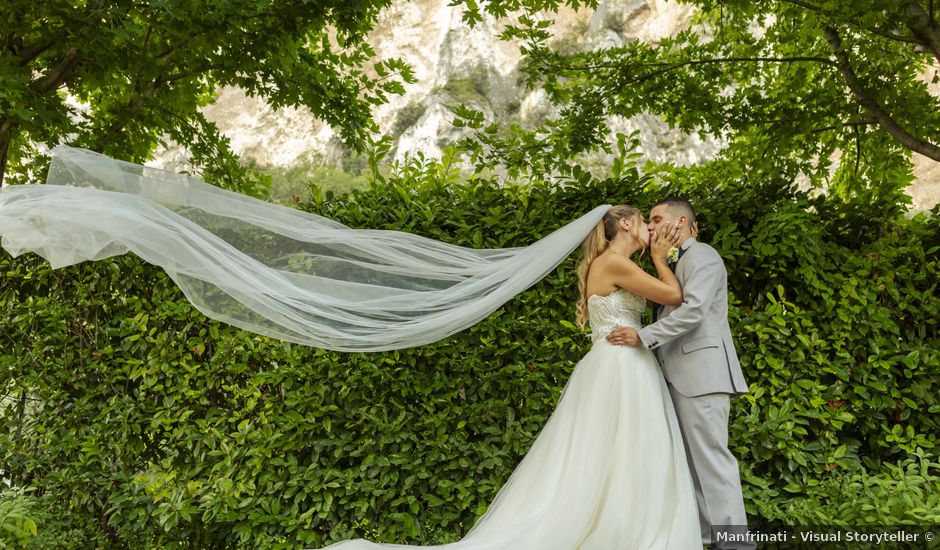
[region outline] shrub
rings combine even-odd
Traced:
[[[203,318],[162,271],[129,255],[54,271],[36,256],[0,257],[0,393],[12,396],[0,405],[0,461],[13,485],[34,490],[40,547],[311,547],[361,535],[377,541],[434,544],[460,539],[490,502],[546,422],[576,361],[588,350],[590,340],[573,325],[576,253],[549,275],[471,328],[435,344],[390,352],[345,354],[284,343]],[[933,503],[924,484],[912,490],[910,456],[937,446],[937,397],[930,387],[938,375],[937,211],[907,219],[886,211],[884,218],[855,220],[845,198],[811,197],[785,185],[753,183],[693,186],[683,191],[699,205],[704,238],[724,255],[731,279],[731,321],[752,393],[733,401],[731,442],[742,465],[748,511],[759,519],[800,518],[846,481],[870,488],[867,504],[882,506],[882,489],[892,491],[891,514],[899,518],[921,517],[918,510]],[[474,248],[524,246],[602,203],[632,203],[645,209],[674,188],[663,188],[623,163],[616,178],[596,179],[577,169],[571,181],[509,185],[482,177],[463,178],[445,165],[420,159],[393,165],[388,173],[374,169],[371,186],[338,196],[317,193],[302,207],[355,227],[403,230]],[[841,503],[823,509],[834,520],[870,520],[863,507],[846,511]],[[847,220],[867,233],[860,239],[838,229]]]
[[[879,471],[872,473],[861,467],[848,471],[840,471],[821,481],[806,497],[792,498],[772,498],[769,487],[754,502],[758,504],[761,519],[792,525],[831,525],[850,526],[873,525],[936,525],[940,520],[940,465],[936,458],[919,449],[896,463],[888,463]]]

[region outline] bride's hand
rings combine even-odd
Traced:
[[[679,229],[677,225],[673,222],[668,222],[662,226],[662,234],[658,231],[654,233],[654,238],[651,247],[651,255],[655,261],[656,258],[665,261],[668,255],[669,250],[674,246],[673,242],[677,237]]]
[[[671,231],[667,231],[667,239],[671,244],[672,247],[679,247],[684,240],[681,233],[681,225],[679,221],[675,222],[671,222],[674,224]],[[697,232],[697,230],[693,225],[693,230]]]

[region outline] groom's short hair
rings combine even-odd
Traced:
[[[684,216],[687,218],[690,227],[696,222],[697,218],[692,204],[687,200],[679,198],[666,198],[656,203],[653,207],[654,208],[665,204],[671,213],[677,216]]]

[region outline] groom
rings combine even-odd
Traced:
[[[678,306],[654,306],[654,323],[639,330],[628,327],[617,328],[606,337],[612,344],[647,347],[656,354],[667,381],[680,425],[695,489],[704,545],[716,548],[755,548],[753,543],[734,542],[735,536],[718,537],[712,528],[738,535],[738,541],[746,531],[746,521],[737,460],[727,447],[730,396],[748,392],[736,353],[728,321],[727,275],[722,259],[713,248],[694,239],[690,232],[696,220],[692,204],[682,199],[667,199],[656,204],[651,210],[648,228],[653,242],[668,224],[679,226],[678,260],[671,265],[683,289],[683,302]]]

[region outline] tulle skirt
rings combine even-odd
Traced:
[[[663,375],[651,353],[645,349],[611,345],[601,338],[577,365],[563,391],[556,408],[531,447],[487,509],[463,539],[448,544],[419,546],[374,543],[361,538],[329,545],[328,550],[358,550],[427,548],[456,550],[701,550],[702,544],[693,486],[676,416]]]

